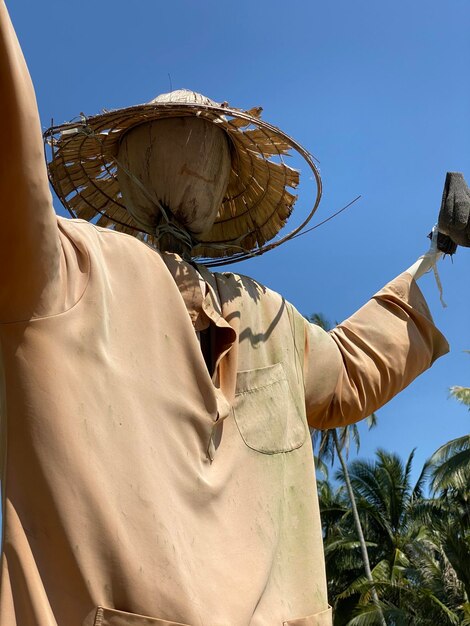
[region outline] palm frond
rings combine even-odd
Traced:
[[[366,422],[370,431],[372,429],[378,426],[378,418],[376,413],[375,412],[371,414],[366,418]]]
[[[464,450],[470,449],[470,435],[466,435],[453,439],[446,443],[441,446],[431,457],[429,461],[432,465],[437,465],[442,462],[446,460],[457,452]]]
[[[331,329],[331,323],[322,313],[316,312],[310,315],[305,316],[308,321],[318,326],[324,330],[327,331]]]
[[[450,442],[446,444],[447,448],[442,454],[440,463],[434,463],[431,472],[431,489],[434,494],[449,488],[465,490],[468,486],[468,481],[470,474],[470,435]],[[433,458],[439,459],[439,449],[436,454],[431,457],[431,462]],[[453,454],[450,453],[450,449],[453,449]]]
[[[449,390],[450,397],[454,398],[463,404],[469,407],[470,411],[470,387],[456,386],[452,386]]]
[[[429,459],[424,464],[420,474],[411,494],[411,498],[412,502],[419,501],[424,498],[424,490],[427,483],[429,479],[431,469],[430,468],[431,464]]]

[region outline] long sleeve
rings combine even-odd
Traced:
[[[45,308],[51,300],[55,280],[59,273],[60,257],[56,219],[52,205],[43,153],[41,130],[34,91],[24,59],[4,2],[0,0],[0,135],[2,139],[2,148],[0,152],[0,321],[11,321],[45,313]]]
[[[307,416],[311,425],[322,429],[343,426],[360,420],[379,408],[408,385],[449,349],[447,341],[434,325],[430,313],[420,289],[409,274],[404,273],[387,285],[356,313],[329,333],[311,324],[307,325],[305,377]]]

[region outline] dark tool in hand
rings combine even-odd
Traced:
[[[454,172],[447,172],[444,187],[441,206],[438,221],[438,231],[437,248],[445,254],[454,254],[458,245],[470,247],[470,190],[466,183],[462,173]]]

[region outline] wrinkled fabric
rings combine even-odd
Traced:
[[[0,0],[0,212],[0,453],[3,500],[3,532],[0,591],[0,626],[220,626],[331,625],[309,426],[324,428],[351,423],[378,408],[447,350],[447,343],[433,324],[421,294],[409,275],[402,275],[377,294],[361,310],[329,334],[309,324],[285,299],[249,278],[228,273],[214,274],[169,255],[162,255],[133,238],[77,220],[55,218],[43,158],[40,125],[30,78],[3,1]]]
[[[9,626],[70,626],[99,623],[98,607],[181,624],[212,626],[275,625],[326,612],[327,602],[320,521],[308,424],[324,428],[350,423],[367,415],[404,386],[447,348],[433,324],[418,288],[406,273],[390,284],[347,321],[329,334],[310,324],[279,295],[248,278],[229,273],[212,274],[199,267],[208,287],[203,295],[197,270],[174,256],[160,254],[129,236],[58,218],[59,239],[68,256],[62,291],[67,302],[70,284],[81,283],[83,288],[72,306],[52,308],[47,315],[0,325],[6,388],[5,534],[0,602],[0,623]],[[203,319],[210,320],[215,369],[210,376],[195,331]]]

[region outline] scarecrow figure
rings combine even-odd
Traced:
[[[79,219],[57,218],[52,207],[33,88],[3,1],[0,5],[0,119],[3,125],[0,178],[2,225],[0,231],[0,333],[3,375],[0,395],[4,542],[0,594],[1,626],[249,626],[325,626],[331,624],[309,427],[331,428],[355,422],[380,407],[449,349],[433,321],[413,277],[429,268],[435,257],[434,251],[381,290],[363,308],[329,334],[310,324],[282,297],[250,279],[230,273],[213,273],[193,260],[195,256],[225,262],[268,248],[291,213],[298,173],[272,158],[294,148],[308,160],[308,154],[279,130],[260,120],[259,111],[241,112],[185,90],[161,96],[149,104],[107,113],[53,129],[47,135],[54,151],[49,174],[59,196]]]

